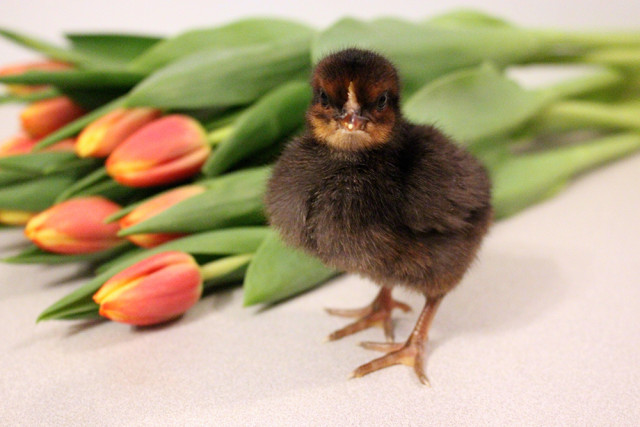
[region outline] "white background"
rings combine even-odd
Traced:
[[[355,380],[346,380],[349,372],[376,355],[355,345],[362,340],[379,340],[383,335],[377,328],[335,343],[322,343],[323,337],[345,323],[322,312],[324,306],[350,307],[367,304],[378,289],[358,277],[343,277],[291,301],[266,310],[241,308],[241,289],[207,297],[179,321],[163,327],[138,329],[115,323],[52,322],[36,325],[33,321],[42,309],[84,282],[82,267],[0,266],[0,424],[11,425],[453,425],[636,425],[640,417],[640,266],[640,228],[638,224],[640,156],[636,155],[579,179],[558,197],[494,226],[476,264],[459,287],[445,299],[433,325],[426,366],[433,388],[421,387],[408,367],[398,366]],[[317,2],[109,1],[39,1],[1,0],[0,25],[58,41],[63,31],[113,30],[171,34],[189,28],[225,22],[250,15],[290,16],[322,28],[343,15],[370,17],[393,14],[416,19],[464,5],[478,7],[525,25],[579,28],[639,28],[640,3],[632,1],[524,1],[354,2],[322,0]],[[415,295],[401,295],[415,308],[413,313],[397,315],[397,336],[402,339],[409,334],[423,301]],[[14,253],[25,242],[18,229],[0,234],[0,256]],[[32,58],[33,54],[0,40],[0,64]],[[17,129],[17,107],[1,106],[0,135],[9,136]]]

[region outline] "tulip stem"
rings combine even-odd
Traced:
[[[255,254],[250,253],[248,254],[242,254],[224,257],[200,266],[200,271],[204,282],[209,282],[208,285],[213,285],[218,284],[226,279],[237,278],[238,273],[242,277],[246,268]]]
[[[230,124],[225,126],[218,128],[208,133],[207,138],[208,141],[211,146],[216,146],[224,140],[230,135],[231,135],[234,129],[233,125]]]
[[[640,103],[630,103],[610,104],[586,101],[562,101],[554,104],[540,114],[534,123],[535,128],[551,131],[568,130],[586,127],[597,127],[607,129],[619,129],[640,130]]]

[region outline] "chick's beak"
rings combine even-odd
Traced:
[[[343,128],[350,131],[363,130],[368,120],[364,117],[361,116],[355,112],[351,111],[345,114],[341,119],[340,122]]]
[[[343,128],[350,131],[363,130],[368,120],[360,114],[361,112],[361,108],[356,97],[353,82],[350,82],[348,90],[348,99],[344,106],[344,113],[340,117],[340,123]]]

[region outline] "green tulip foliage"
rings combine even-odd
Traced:
[[[32,153],[0,156],[0,211],[39,212],[63,200],[99,194],[123,205],[122,209],[105,220],[112,223],[172,187],[187,184],[202,185],[204,192],[172,204],[118,233],[122,236],[151,233],[177,233],[184,236],[147,250],[128,243],[95,254],[65,255],[50,253],[33,245],[4,261],[16,263],[92,262],[96,276],[45,310],[37,320],[97,317],[98,308],[91,297],[111,276],[154,254],[171,249],[196,255],[207,290],[225,284],[243,282],[245,305],[275,303],[305,291],[339,274],[308,254],[286,246],[269,226],[262,203],[273,160],[285,144],[305,127],[305,112],[312,96],[308,80],[314,64],[327,54],[349,46],[373,49],[390,58],[397,67],[403,84],[402,109],[407,118],[418,124],[435,125],[483,160],[493,179],[493,200],[497,219],[508,217],[559,192],[577,174],[640,150],[640,32],[578,32],[524,28],[480,11],[455,11],[416,22],[386,16],[372,21],[344,18],[320,31],[296,22],[274,18],[245,19],[212,28],[193,29],[173,36],[86,33],[66,35],[66,45],[59,46],[13,30],[0,29],[0,36],[43,54],[46,58],[70,63],[73,69],[52,71],[38,70],[0,75],[0,84],[48,85],[37,92],[0,94],[0,103],[34,101],[65,95],[92,111],[41,139]],[[103,159],[80,159],[72,152],[41,150],[63,139],[75,137],[85,127],[116,108],[151,106],[169,113],[187,114],[203,123],[212,150],[197,174],[168,185],[138,189],[119,184],[106,173]],[[538,88],[528,88],[510,76],[512,68],[545,65],[552,69],[566,64],[582,66],[583,75]]]

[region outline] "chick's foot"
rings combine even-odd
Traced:
[[[425,344],[428,338],[428,332],[433,318],[443,297],[438,297],[427,301],[413,331],[405,343],[399,343],[389,342],[385,343],[365,342],[360,344],[365,348],[378,351],[388,352],[388,354],[363,365],[356,369],[351,375],[352,378],[361,377],[377,370],[398,364],[404,364],[413,367],[416,374],[421,382],[426,385],[430,385],[423,366],[424,352]]]
[[[372,303],[363,308],[355,309],[333,309],[327,308],[326,311],[330,314],[345,317],[353,317],[359,319],[345,327],[334,332],[327,337],[327,340],[332,341],[336,340],[374,326],[382,326],[385,332],[385,336],[389,341],[393,341],[393,322],[391,318],[391,313],[394,308],[398,308],[405,312],[412,310],[407,304],[394,300],[391,295],[391,288],[387,287],[382,287],[379,293]]]

